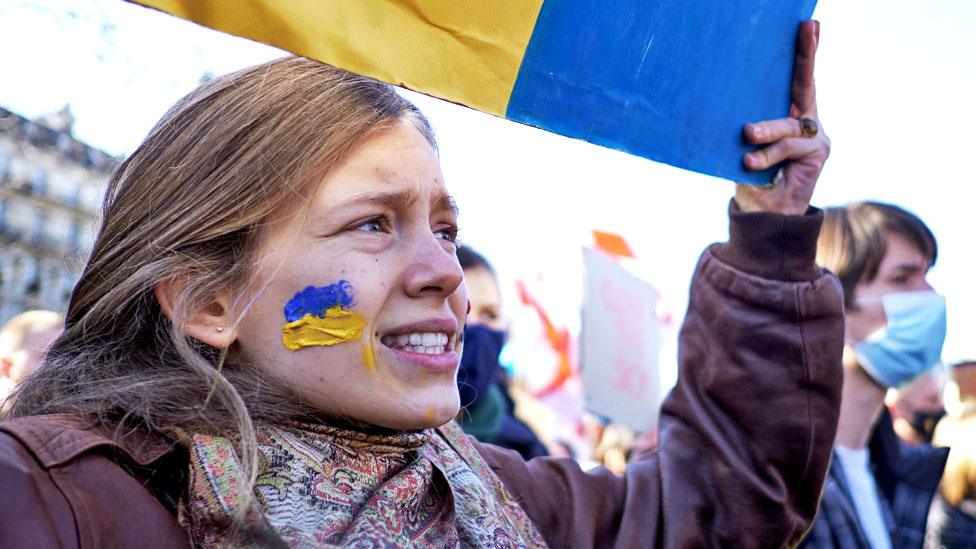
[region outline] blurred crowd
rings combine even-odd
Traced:
[[[832,467],[816,522],[802,545],[811,547],[976,547],[976,359],[941,362],[941,351],[946,335],[946,303],[926,278],[938,255],[935,237],[920,218],[898,206],[873,202],[828,208],[818,247],[818,263],[836,274],[844,287],[847,312],[843,402]],[[573,418],[585,442],[583,456],[577,448],[553,435],[562,432],[553,422],[566,421],[547,410],[546,398],[534,398],[519,378],[513,379],[498,362],[508,331],[499,282],[489,262],[469,247],[458,251],[472,300],[464,357],[458,379],[464,407],[458,419],[466,431],[483,441],[511,448],[528,458],[544,455],[570,456],[589,466],[601,465],[617,473],[658,446],[655,427],[639,433],[609,418],[587,413]]]
[[[938,256],[935,237],[920,219],[896,205],[861,203],[828,209],[818,248],[818,263],[836,273],[844,289],[847,313],[843,400],[833,462],[817,519],[803,545],[812,547],[976,547],[976,356],[943,364],[940,353],[945,334],[945,303],[925,277]],[[500,364],[510,329],[501,283],[489,261],[471,248],[462,245],[457,253],[471,298],[458,381],[462,410],[456,419],[466,432],[480,440],[514,450],[527,459],[543,456],[573,457],[586,467],[602,466],[621,474],[628,464],[657,449],[656,427],[639,433],[609,418],[587,413],[563,418],[547,396],[533,393],[522,378]],[[44,354],[63,328],[64,317],[55,311],[31,310],[10,319],[0,331],[0,401],[43,363]],[[563,435],[568,424],[579,440],[569,441]]]

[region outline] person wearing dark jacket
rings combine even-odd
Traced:
[[[803,543],[804,548],[922,548],[928,511],[949,452],[924,444],[909,448],[895,433],[890,415],[883,405],[888,388],[903,386],[938,364],[946,330],[945,301],[929,285],[926,275],[938,256],[934,235],[918,217],[896,206],[874,202],[865,202],[827,209],[818,245],[818,263],[836,274],[844,287],[845,327],[844,378],[840,418],[831,469],[816,522]]]

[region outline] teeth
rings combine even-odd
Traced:
[[[424,354],[440,354],[444,352],[443,346],[433,346],[431,347],[420,345],[416,346],[410,346],[403,348],[410,352]]]
[[[451,339],[448,335],[443,333],[426,332],[424,333],[418,333],[402,334],[395,336],[386,336],[382,338],[383,343],[388,346],[402,349],[409,352],[428,354],[440,354],[445,352],[445,348]]]

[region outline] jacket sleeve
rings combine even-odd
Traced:
[[[72,511],[68,502],[47,473],[19,441],[6,433],[0,432],[0,519],[0,547],[77,547],[76,527]]]
[[[839,409],[843,336],[843,307],[840,285],[833,276],[815,267],[814,256],[822,215],[812,208],[804,217],[740,212],[731,206],[730,242],[709,247],[700,259],[692,284],[688,309],[679,339],[679,380],[661,406],[659,450],[628,466],[624,475],[618,477],[602,469],[584,473],[572,461],[544,458],[523,462],[513,453],[480,444],[480,451],[552,546],[677,547],[756,546],[778,547],[798,541],[814,517],[830,458]]]

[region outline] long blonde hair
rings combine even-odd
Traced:
[[[306,412],[298,398],[283,387],[272,384],[254,368],[235,361],[235,357],[188,338],[184,330],[188,311],[222,291],[243,288],[254,264],[257,238],[272,213],[300,202],[310,191],[310,182],[317,181],[339,161],[360,137],[406,118],[435,146],[431,129],[419,111],[387,85],[301,58],[286,58],[211,80],[177,102],[110,179],[105,199],[102,224],[86,267],[69,300],[65,331],[51,348],[45,365],[13,394],[7,417],[57,413],[92,419],[115,428],[146,429],[164,436],[181,430],[231,436],[240,443],[246,468],[253,477],[256,460],[253,420],[277,421]],[[158,282],[179,279],[181,290],[170,319],[163,314],[153,292]]]

